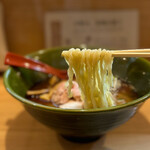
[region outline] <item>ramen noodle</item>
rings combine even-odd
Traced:
[[[71,91],[72,85],[73,77],[75,74],[76,80],[80,88],[81,94],[81,100],[83,101],[84,107],[85,109],[94,108],[106,108],[112,106],[116,106],[115,101],[110,90],[113,86],[115,78],[114,77],[112,73],[112,67],[113,61],[112,52],[104,49],[92,49],[94,50],[88,49],[83,49],[81,50],[77,48],[77,49],[72,48],[68,51],[63,51],[62,54],[64,57],[69,66],[68,71],[68,78],[69,76],[68,85],[68,96],[71,97],[72,95]]]

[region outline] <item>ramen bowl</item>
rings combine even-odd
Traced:
[[[45,125],[55,130],[59,134],[69,140],[81,142],[86,142],[94,140],[98,138],[106,133],[111,130],[121,125],[130,119],[136,112],[141,105],[146,99],[150,97],[150,62],[142,58],[115,58],[113,65],[113,74],[117,77],[133,85],[135,89],[139,96],[139,98],[128,103],[117,106],[107,108],[87,109],[64,109],[47,106],[36,103],[29,100],[25,98],[27,90],[31,88],[36,83],[44,80],[51,76],[43,73],[17,67],[11,67],[5,72],[4,77],[4,83],[7,90],[10,94],[22,103],[26,111],[30,114],[36,119]],[[65,61],[61,56],[62,49],[69,49],[69,47],[64,47],[62,48],[54,48],[45,50],[41,50],[26,56],[32,58],[37,59],[54,67],[62,69],[67,69],[67,65]]]

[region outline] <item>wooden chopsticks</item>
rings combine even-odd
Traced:
[[[111,50],[112,53],[113,51],[112,56],[115,57],[150,57],[150,49],[130,49],[126,50]],[[63,50],[66,51],[68,50]]]
[[[150,49],[132,49],[130,50],[113,50],[113,52],[112,56],[115,57],[150,57]]]

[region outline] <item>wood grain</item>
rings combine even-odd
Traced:
[[[139,48],[146,48],[150,47],[150,37],[149,39],[150,31],[149,29],[150,25],[150,1],[148,0],[140,1],[142,0],[107,0],[103,1],[97,0],[55,0],[25,0],[27,1],[21,0],[1,0],[3,4],[4,8],[5,25],[6,35],[8,42],[8,49],[11,51],[22,54],[26,54],[33,51],[43,48],[44,48],[44,24],[43,26],[44,19],[44,15],[47,11],[68,10],[72,11],[73,10],[107,10],[130,9],[134,9],[138,11],[139,12],[139,16],[140,22],[139,27],[140,31],[139,36]]]
[[[58,135],[53,130],[48,128],[41,124],[29,115],[24,109],[20,102],[16,100],[8,94],[4,87],[2,77],[0,77],[0,119],[0,150],[42,150],[71,150],[69,149],[76,150],[133,150],[149,150],[150,144],[150,108],[150,100],[147,100],[134,117],[126,123],[118,128],[110,132],[105,136],[103,138],[91,143],[84,144],[74,143],[67,141]]]

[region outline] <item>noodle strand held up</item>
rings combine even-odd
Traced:
[[[71,48],[69,51],[63,51],[62,54],[64,57],[69,66],[68,72],[69,82],[68,90],[69,96],[70,97],[72,96],[71,91],[72,86],[73,74],[75,74],[76,80],[80,88],[81,94],[81,98],[84,103],[84,107],[85,109],[94,108],[104,108],[112,106],[115,106],[115,101],[114,103],[113,97],[110,91],[111,87],[113,87],[114,79],[112,72],[112,67],[113,59],[111,51],[98,49],[92,49],[94,50],[88,49],[83,49],[83,50]]]

